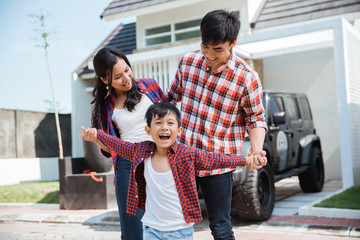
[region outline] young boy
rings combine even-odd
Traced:
[[[94,142],[99,141],[132,162],[127,203],[127,212],[135,215],[137,206],[146,210],[142,220],[144,227],[144,239],[188,239],[192,239],[193,233],[193,224],[202,220],[201,212],[195,180],[195,170],[208,170],[225,167],[247,166],[251,171],[266,165],[267,159],[258,155],[251,157],[244,157],[237,155],[228,155],[208,152],[176,142],[177,137],[181,135],[182,130],[179,110],[172,104],[166,102],[154,104],[148,108],[145,117],[147,124],[145,130],[152,138],[154,142],[148,141],[133,144],[106,134],[99,130],[82,128],[84,134],[80,135],[85,140]]]

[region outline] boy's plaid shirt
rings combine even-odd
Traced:
[[[244,61],[232,53],[227,64],[220,67],[212,74],[209,71],[209,67],[205,62],[204,57],[200,51],[195,51],[187,54],[180,60],[177,72],[174,80],[168,90],[167,95],[169,101],[174,102],[181,102],[183,134],[181,135],[180,142],[186,145],[213,152],[240,154],[242,149],[246,131],[252,128],[259,127],[266,128],[265,115],[265,111],[262,104],[262,88],[260,80],[257,73]],[[196,172],[200,176],[204,176],[220,174],[234,170],[230,168],[207,171],[202,171]]]
[[[164,93],[161,89],[156,80],[149,78],[145,78],[143,79],[134,79],[141,92],[149,97],[153,103],[168,101]],[[112,93],[106,97],[101,112],[101,120],[102,130],[107,133],[113,136],[117,136],[112,120],[112,117],[115,106],[115,94]],[[117,155],[114,151],[111,151],[111,156],[113,161],[114,169],[116,169]],[[102,150],[101,151],[105,157],[110,157],[110,154]]]
[[[186,223],[193,223],[200,222],[202,219],[200,204],[198,198],[198,194],[196,185],[195,174],[196,169],[205,169],[209,170],[221,167],[226,167],[245,166],[246,162],[246,158],[239,155],[228,155],[205,151],[190,147],[180,143],[174,143],[168,151],[168,160],[174,179],[179,198]],[[127,203],[127,213],[135,215],[138,206],[145,211],[146,191],[146,184],[144,176],[144,161],[149,157],[151,157],[156,147],[155,142],[147,141],[136,143],[132,143],[124,141],[116,137],[106,134],[98,129],[97,134],[98,139],[111,149],[126,159],[131,160],[131,165],[128,194]]]

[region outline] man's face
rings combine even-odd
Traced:
[[[215,45],[205,45],[203,42],[201,45],[201,50],[205,58],[206,63],[210,66],[212,71],[214,71],[221,66],[227,63],[230,57],[232,48],[235,46],[236,41],[233,42],[235,43],[231,43],[229,41]]]

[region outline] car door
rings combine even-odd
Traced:
[[[303,121],[302,127],[303,128],[299,129],[302,133],[303,137],[304,136],[311,134],[314,134],[314,127],[312,118],[312,114],[311,112],[309,103],[307,98],[305,95],[301,95],[298,97],[298,101],[301,115],[302,123]]]
[[[287,133],[289,137],[289,147],[291,150],[289,159],[287,165],[288,168],[291,168],[297,166],[298,151],[299,147],[299,142],[302,136],[302,124],[303,126],[302,120],[300,116],[299,108],[296,96],[295,94],[288,94],[284,96],[284,100],[286,112],[288,116],[288,123],[287,128],[284,133]]]
[[[284,103],[281,94],[269,94],[268,115],[269,119],[268,136],[268,140],[270,147],[272,156],[274,160],[273,164],[274,172],[278,173],[286,169],[288,159],[290,155],[289,142],[289,134],[286,134],[287,125],[286,120],[287,117],[285,111]]]

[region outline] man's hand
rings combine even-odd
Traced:
[[[90,142],[94,142],[95,143],[99,141],[97,137],[97,129],[95,128],[89,128],[85,129],[84,127],[81,127],[81,130],[84,132],[78,137],[85,138],[83,139]]]
[[[264,156],[258,155],[254,155],[252,156],[246,157],[246,166],[247,166],[249,170],[254,170],[259,169],[267,164],[267,158]]]
[[[261,166],[265,166],[267,163],[266,152],[263,150],[255,152],[254,153],[253,151],[251,155],[254,156],[260,156],[263,158],[259,159],[259,162]]]

